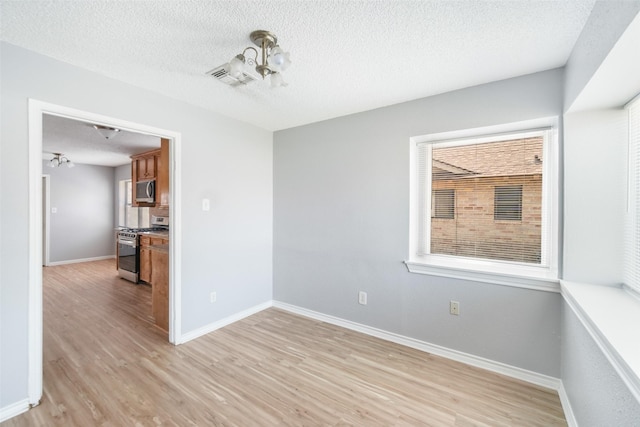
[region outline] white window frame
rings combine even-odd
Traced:
[[[559,243],[558,238],[559,187],[558,158],[558,117],[550,117],[507,124],[411,137],[410,142],[410,213],[409,259],[405,261],[409,272],[469,280],[500,285],[519,287],[554,292],[560,292],[558,266]],[[421,201],[428,203],[425,212],[431,212],[431,197],[422,198],[418,178],[418,146],[424,144],[441,144],[454,145],[513,139],[539,132],[546,132],[543,148],[542,208],[542,264],[538,265],[531,264],[434,254],[429,253],[430,236],[426,235],[426,241],[420,239],[421,228],[425,233],[430,233],[430,214],[421,219]],[[428,184],[422,188],[426,195],[431,194],[431,180],[427,179]],[[427,175],[430,176],[430,157],[427,161]],[[420,253],[424,242],[427,247],[425,253]],[[428,220],[427,226],[421,226],[421,221]]]

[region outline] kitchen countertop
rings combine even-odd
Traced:
[[[155,237],[168,238],[169,236],[169,232],[167,231],[149,231],[145,232],[141,232],[137,233],[140,235],[157,236]]]

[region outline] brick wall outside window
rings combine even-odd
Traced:
[[[431,218],[431,253],[530,263],[540,263],[541,255],[542,153],[542,138],[531,138],[526,140],[437,149],[433,149],[433,166],[432,193],[445,189],[455,191],[454,218]],[[522,211],[520,220],[495,220],[495,187],[522,186]]]

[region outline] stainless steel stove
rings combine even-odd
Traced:
[[[139,236],[141,233],[158,231],[168,231],[169,221],[168,217],[152,216],[151,223],[154,227],[142,228],[128,228],[120,230],[117,235],[118,253],[118,270],[120,277],[135,283],[139,281],[140,256],[139,247]]]

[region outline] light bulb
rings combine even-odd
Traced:
[[[275,46],[270,52],[269,56],[267,59],[268,64],[272,70],[279,72],[286,70],[291,62],[289,58],[289,52],[284,52],[279,46]]]
[[[282,74],[277,72],[273,72],[270,76],[270,83],[271,88],[274,88],[283,86],[283,87],[288,85],[283,79]]]
[[[237,78],[241,77],[244,69],[245,58],[241,53],[235,57],[229,62],[229,68],[228,72],[232,77]]]

